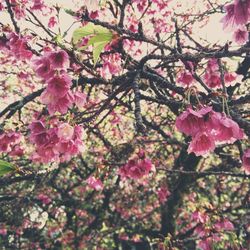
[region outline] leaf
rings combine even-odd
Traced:
[[[104,48],[108,43],[107,41],[102,41],[104,42],[95,43],[93,50],[93,58],[94,64],[95,66],[99,58],[101,53]]]
[[[1,160],[0,161],[0,176],[2,176],[11,172],[15,171],[16,169],[13,165],[8,162]]]
[[[85,26],[77,29],[73,32],[73,42],[76,43],[81,39],[84,37],[88,36],[89,35],[94,34],[94,27],[95,25],[91,23],[89,23]]]
[[[107,44],[112,41],[113,37],[113,33],[109,30],[106,28],[99,25],[95,25],[91,23],[88,23],[87,25],[81,28],[76,29],[73,33],[73,42],[75,43],[77,42],[84,37],[92,35],[87,44],[88,45],[83,46],[77,50],[83,50],[87,48],[88,46],[92,45],[93,47],[93,57],[94,65],[96,65],[102,51]]]
[[[102,42],[106,41],[107,43],[111,41],[112,39],[112,33],[102,33],[98,34],[95,36],[89,39],[88,44],[89,45],[94,45],[96,43]]]
[[[83,27],[76,29],[73,33],[73,42],[75,43],[79,41],[81,39],[87,36],[92,35],[106,35],[110,38],[108,39],[112,39],[112,32],[108,30],[109,29],[103,27],[99,25],[94,25],[93,23],[89,23]]]

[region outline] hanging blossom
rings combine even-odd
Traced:
[[[68,75],[67,70],[70,66],[70,62],[68,54],[63,50],[58,51],[50,51],[45,53],[43,57],[34,60],[34,70],[37,75],[38,76],[43,79],[44,83],[48,85],[45,90],[41,96],[41,102],[48,107],[49,114],[53,115],[56,111],[57,112],[64,114],[70,109],[75,101],[78,108],[84,105],[86,101],[86,96],[78,92],[74,94],[71,90],[72,82],[72,78]]]
[[[119,175],[123,178],[139,179],[143,177],[148,175],[154,168],[152,163],[150,159],[146,158],[145,153],[142,151],[140,151],[136,156],[128,161],[128,163],[123,166],[119,169]]]
[[[230,118],[223,114],[213,111],[211,107],[203,107],[196,111],[192,107],[188,107],[176,120],[176,126],[179,131],[193,138],[188,148],[188,153],[194,153],[198,156],[213,152],[216,146],[223,143],[233,143],[237,140],[242,139],[244,135],[243,130],[239,128],[238,124]]]
[[[31,123],[29,127],[30,131],[30,141],[36,145],[36,151],[32,158],[35,161],[46,163],[54,161],[61,161],[61,162],[70,160],[72,156],[74,156],[82,152],[84,148],[83,147],[82,139],[83,131],[82,127],[76,125],[74,127],[67,123],[61,123],[57,121],[47,124],[42,120],[36,120]]]

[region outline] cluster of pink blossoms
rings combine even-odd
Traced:
[[[189,136],[192,136],[192,140],[188,148],[188,153],[192,153],[192,152],[198,156],[206,154],[214,151],[216,145],[224,143],[233,143],[237,140],[242,139],[244,135],[243,130],[239,128],[238,124],[224,114],[217,112],[213,111],[211,107],[203,107],[198,110],[193,110],[192,107],[188,107],[186,111],[179,116],[176,121],[176,126],[179,131],[184,133]]]
[[[70,63],[68,55],[65,51],[61,50],[60,51],[46,52],[43,57],[34,61],[34,66],[36,74],[40,77],[47,83],[47,87],[41,96],[42,103],[47,105],[49,113],[54,114],[55,112],[59,112],[64,115],[68,110],[74,103],[80,108],[85,104],[86,98],[85,94],[80,92],[76,92],[73,94],[70,88],[72,84],[72,79],[67,73],[66,69],[69,68]]]
[[[210,59],[207,64],[206,71],[203,78],[207,86],[214,89],[223,87],[222,86],[221,81],[221,75],[219,70],[219,66],[217,60],[218,59]],[[192,74],[193,73],[194,73],[193,65],[190,64],[190,72],[189,70],[185,70],[179,73],[177,77],[177,82],[182,84],[183,86],[188,87],[189,87],[195,83],[195,80]],[[237,78],[237,74],[233,72],[225,72],[224,77],[225,84],[226,86],[233,85],[235,82]]]
[[[119,174],[122,178],[126,179],[125,178],[139,179],[149,174],[149,172],[153,170],[154,168],[150,159],[146,158],[145,153],[142,151],[140,151],[134,158],[129,160],[128,163],[123,166],[119,169]]]
[[[216,88],[220,88],[222,87],[221,80],[221,75],[219,70],[219,66],[217,60],[218,59],[210,59],[207,64],[205,76],[204,74],[204,81],[208,87],[215,89]],[[224,77],[225,84],[228,86],[228,85],[232,85],[232,83],[234,83],[237,77],[237,74],[235,73],[225,72]]]
[[[6,131],[6,132],[0,134],[0,152],[10,153],[9,154],[9,155],[14,156],[22,156],[23,154],[23,150],[20,145],[21,135],[19,132],[10,131]]]
[[[90,176],[86,181],[86,182],[90,188],[95,189],[93,190],[99,191],[103,190],[104,186],[101,180],[93,176]]]
[[[47,128],[44,121],[40,120],[35,120],[37,121],[33,121],[29,127],[30,129],[30,140],[37,146],[36,152],[33,156],[33,160],[35,161],[47,163],[53,161],[65,161],[69,160],[73,156],[79,154],[83,149],[82,136],[83,132],[82,127],[78,126],[73,127],[67,123],[61,123],[53,122],[50,128]]]
[[[7,40],[6,44],[2,44],[0,48],[6,51],[12,55],[15,58],[19,60],[30,60],[33,55],[33,54],[28,48],[28,38],[26,37],[22,37],[13,32],[10,32],[7,36],[8,42]]]
[[[234,34],[233,37],[235,41],[239,44],[243,44],[247,41],[248,37],[248,32],[246,26],[248,23],[250,19],[250,0],[234,0],[234,2],[225,6],[226,14],[224,18],[222,20],[224,29],[225,28],[229,28],[234,30]]]

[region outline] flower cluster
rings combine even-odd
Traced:
[[[217,59],[210,59],[207,64],[205,76],[204,74],[204,81],[208,87],[213,88],[220,88],[222,87],[221,80],[221,75],[219,71],[219,67],[218,64]],[[232,83],[236,80],[237,76],[236,73],[226,72],[225,72],[224,76],[224,80],[226,85],[232,85]]]
[[[144,152],[139,152],[136,156],[128,161],[128,163],[123,166],[119,169],[119,174],[122,178],[126,178],[139,179],[149,174],[149,172],[153,170],[153,166],[151,160],[145,157],[145,156]]]
[[[20,144],[21,139],[21,135],[19,132],[9,131],[0,134],[0,152],[3,152],[8,153],[13,156],[19,156],[23,155],[23,150],[19,144]]]
[[[33,121],[29,127],[30,129],[30,141],[35,144],[37,148],[34,156],[33,154],[33,160],[35,161],[47,163],[53,161],[65,161],[69,160],[73,156],[79,154],[83,149],[82,136],[83,132],[82,127],[78,126],[73,127],[67,123],[61,123],[53,122],[48,129],[43,120],[37,120]]]
[[[90,188],[95,189],[93,190],[99,191],[103,190],[104,187],[102,181],[93,176],[90,176],[86,181],[86,182]]]
[[[17,59],[22,60],[30,60],[33,55],[33,53],[28,48],[28,41],[26,37],[22,37],[13,32],[12,32],[7,35],[8,42],[6,43],[6,47],[11,54],[13,56]]]
[[[72,84],[72,79],[67,73],[66,69],[69,67],[70,63],[68,55],[64,50],[58,50],[60,51],[47,52],[43,57],[38,59],[34,61],[34,66],[36,74],[44,80],[47,85],[47,87],[41,96],[42,103],[47,105],[49,113],[54,114],[55,112],[59,112],[64,115],[67,111],[73,104],[76,100],[78,108],[81,104],[85,103],[85,96],[79,92],[73,94],[70,88]]]
[[[226,14],[222,20],[224,29],[229,28],[234,30],[234,34],[233,37],[235,41],[239,44],[243,44],[247,41],[248,37],[248,32],[246,26],[246,25],[249,21],[250,17],[250,0],[234,0],[234,2],[225,6],[225,8]]]
[[[188,107],[186,111],[179,116],[176,121],[176,126],[179,131],[184,133],[189,136],[192,136],[192,140],[188,148],[188,153],[194,152],[198,156],[206,154],[213,151],[218,144],[227,143],[234,143],[237,139],[242,139],[244,135],[243,131],[239,127],[237,123],[225,115],[218,112],[213,111],[211,107],[203,107],[198,110],[193,110],[192,107]]]
[[[168,198],[171,194],[167,187],[165,186],[161,186],[157,191],[157,195],[159,200],[161,204],[164,204],[167,200]]]

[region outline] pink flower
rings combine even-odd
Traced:
[[[202,250],[213,250],[212,244],[210,239],[208,238],[200,241],[199,242],[197,245],[198,248]]]
[[[247,24],[249,17],[250,2],[247,0],[248,1],[242,0],[235,0],[233,4],[226,5],[225,8],[226,14],[224,18],[222,20],[224,29],[228,27],[230,28],[234,28],[237,26],[239,26]]]
[[[221,80],[219,72],[211,72],[207,71],[204,76],[204,80],[207,86],[211,88],[216,88],[221,87]]]
[[[99,191],[103,190],[104,187],[103,184],[100,179],[96,179],[94,176],[90,176],[86,181],[90,188],[95,189],[93,190]]]
[[[249,17],[250,1],[248,0],[235,0],[234,3],[235,7],[234,8],[234,16],[236,25],[242,25],[247,24]]]
[[[192,213],[192,220],[196,221],[195,222],[204,224],[205,223],[208,221],[208,216],[205,214],[198,211],[196,211]]]
[[[212,108],[210,107],[205,107],[201,109],[197,111],[196,111],[191,108],[187,108],[187,110],[183,112],[180,116],[177,117],[176,122],[176,126],[179,131],[184,133],[187,135],[194,135],[198,133],[199,131],[203,130],[205,124],[204,123],[204,119],[203,117],[210,112],[211,112]]]
[[[153,168],[153,166],[151,160],[146,158],[145,159],[141,159],[136,158],[129,160],[128,163],[119,169],[119,174],[124,178],[128,177],[134,179],[139,179],[146,175],[150,174],[149,173]]]
[[[41,97],[41,102],[47,105],[48,105],[48,110],[50,114],[53,114],[58,111],[59,112],[62,114],[65,114],[72,105],[74,101],[74,97],[71,91],[68,91],[63,97],[59,98],[57,98],[53,95],[46,89],[42,94]]]
[[[11,156],[19,156],[17,157],[23,156],[24,152],[23,148],[19,145],[14,145],[12,149],[9,154]]]
[[[2,227],[0,229],[0,235],[4,236],[7,235],[7,229]]]
[[[37,199],[41,201],[43,204],[47,205],[51,203],[52,201],[50,197],[45,194],[39,194],[37,197]]]
[[[7,131],[5,132],[0,134],[0,152],[8,152],[12,151],[13,147],[20,142],[21,138],[21,134],[17,132],[11,131]]]
[[[223,219],[225,220],[222,220],[218,222],[215,223],[214,228],[218,231],[222,231],[224,230],[229,231],[234,230],[234,225],[227,219]]]
[[[189,71],[185,71],[181,73],[177,79],[177,82],[184,84],[183,85],[188,87],[193,83],[194,79],[192,75]]]
[[[68,55],[64,50],[59,50],[61,51],[57,51],[49,53],[48,58],[51,64],[51,67],[54,69],[65,69],[69,68],[69,64],[70,64],[69,60],[69,56]]]
[[[225,6],[226,15],[222,18],[223,28],[225,29],[229,26],[233,27],[235,24],[234,16],[235,14],[235,6],[234,4],[230,4]]]
[[[169,189],[168,191],[167,187],[163,186],[159,188],[157,192],[158,198],[161,204],[165,203],[165,202],[170,194]]]
[[[248,39],[248,32],[246,28],[247,27],[240,27],[242,28],[238,28],[234,33],[233,36],[233,40],[237,43],[241,45],[245,43],[246,43],[246,42]]]
[[[7,42],[7,46],[8,46],[11,53],[14,56],[18,59],[23,60],[30,60],[33,54],[32,53],[28,48],[27,39],[16,34],[17,33],[12,32],[6,37],[10,40]]]
[[[250,149],[247,149],[244,153],[242,161],[243,162],[242,166],[243,164],[243,168],[247,174],[250,174]]]
[[[237,74],[233,72],[226,72],[224,76],[225,83],[228,85],[232,85],[232,81],[233,83],[237,78]]]
[[[188,153],[192,153],[192,152],[197,156],[205,155],[206,154],[210,152],[214,151],[215,147],[215,142],[212,136],[204,132],[203,132],[195,135],[190,144],[188,148]]]
[[[37,10],[41,11],[45,6],[43,0],[33,0],[34,3],[32,7],[30,8],[33,10]]]
[[[63,139],[63,140],[67,141],[71,140],[74,134],[74,128],[67,123],[62,123],[64,124],[59,125],[57,134],[59,138],[59,139]]]
[[[34,61],[34,66],[36,74],[40,77],[46,80],[47,80],[54,75],[54,71],[51,66],[50,60],[45,56],[39,59]]]
[[[244,134],[242,129],[240,129],[238,124],[236,122],[229,118],[224,115],[217,113],[216,115],[219,122],[217,129],[216,127],[215,138],[216,142],[225,143],[233,143],[237,140],[243,139]]]
[[[50,28],[53,28],[57,23],[57,21],[55,17],[53,16],[51,17],[50,18],[48,23],[48,27]]]
[[[74,94],[74,101],[76,105],[78,108],[79,109],[83,108],[86,103],[86,98],[87,98],[86,94],[78,91],[77,90]]]
[[[51,94],[58,98],[60,98],[66,95],[69,90],[72,83],[72,79],[65,73],[60,75],[52,77],[47,83],[48,83],[47,90]]]

